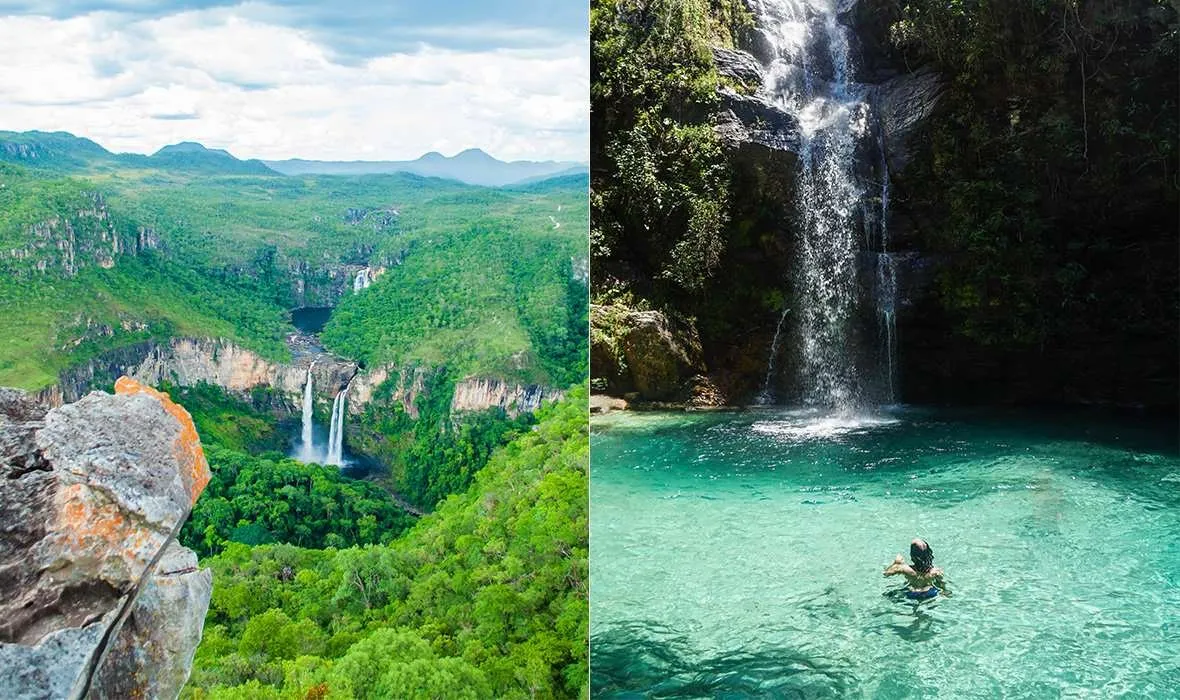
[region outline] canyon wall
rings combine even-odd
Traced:
[[[52,406],[75,401],[90,390],[108,385],[122,374],[153,386],[165,381],[184,387],[208,382],[249,401],[254,389],[269,389],[279,394],[286,409],[295,414],[299,409],[309,366],[313,373],[313,389],[318,400],[329,401],[348,386],[348,411],[355,416],[374,400],[398,402],[411,417],[418,418],[417,400],[427,389],[428,379],[440,370],[421,366],[403,370],[387,365],[361,371],[357,364],[323,352],[298,354],[291,363],[277,363],[225,340],[176,338],[166,342],[146,342],[111,351],[61,373],[58,384],[39,392],[38,399]],[[542,401],[562,397],[562,392],[541,385],[523,384],[476,376],[456,382],[451,412],[476,411],[494,407],[501,407],[510,415],[536,410]],[[387,395],[377,389],[392,379]]]

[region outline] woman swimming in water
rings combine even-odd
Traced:
[[[905,594],[907,598],[918,600],[930,599],[936,597],[944,586],[942,569],[933,566],[933,551],[924,540],[915,538],[912,542],[910,549],[911,564],[906,564],[902,555],[898,554],[893,563],[885,569],[883,576],[904,575],[909,587]]]

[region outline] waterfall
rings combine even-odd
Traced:
[[[335,397],[332,410],[327,457],[325,463],[331,465],[342,465],[342,451],[344,400],[345,393],[342,389]]]
[[[889,251],[888,211],[890,190],[889,185],[888,167],[883,138],[879,140],[881,159],[880,167],[882,175],[878,221],[880,244],[880,251],[877,261],[876,289],[875,300],[877,306],[880,330],[882,366],[884,371],[885,400],[890,403],[896,400],[896,358],[897,352],[895,302],[897,295],[896,267],[895,262]]]
[[[799,216],[796,231],[797,268],[792,276],[797,378],[803,403],[845,410],[860,404],[870,374],[858,365],[858,323],[859,307],[858,256],[862,249],[858,232],[863,230],[865,187],[858,171],[858,148],[870,128],[870,109],[865,88],[851,81],[852,70],[847,29],[837,21],[839,0],[754,0],[759,28],[774,50],[764,81],[763,95],[797,118],[801,134],[795,206]],[[778,341],[777,330],[762,396],[771,397],[771,382]],[[892,279],[892,261],[886,256],[879,256],[880,275]],[[893,343],[891,325],[886,343]],[[890,285],[878,284],[878,293]],[[887,313],[892,320],[892,299]]]
[[[344,464],[343,455],[343,440],[344,422],[346,415],[346,397],[352,382],[351,378],[345,388],[338,392],[334,400],[331,419],[327,457],[325,461],[326,464],[340,466]]]
[[[316,459],[313,434],[313,377],[314,361],[308,369],[304,388],[302,410],[302,431],[299,457],[301,461],[310,462]]]
[[[354,280],[354,294],[369,287],[371,283],[371,269],[367,267],[358,271]]]
[[[785,309],[781,315],[775,331],[771,346],[766,375],[764,381],[762,389],[757,399],[758,405],[766,405],[773,402],[772,382],[778,350],[779,340],[783,326],[790,309]]]

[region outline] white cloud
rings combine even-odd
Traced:
[[[219,8],[135,21],[124,16],[98,13],[60,20],[38,17],[0,17],[0,129],[64,130],[91,138],[113,151],[151,152],[174,141],[195,140],[244,158],[409,159],[432,149],[448,153],[477,146],[502,159],[586,160],[588,152],[589,41],[535,48],[462,51],[422,45],[415,52],[390,54],[355,65],[340,65],[308,32],[244,17],[234,9]]]

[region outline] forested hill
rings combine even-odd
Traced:
[[[53,172],[112,172],[131,169],[166,169],[205,174],[273,175],[278,173],[258,160],[239,160],[222,149],[209,149],[198,143],[186,142],[166,146],[150,156],[129,153],[117,154],[111,152],[91,140],[75,136],[67,132],[20,132],[0,131],[0,161],[7,161]]]
[[[227,338],[273,359],[285,358],[290,308],[340,305],[345,321],[335,322],[324,337],[330,349],[367,362],[445,363],[458,374],[477,372],[556,385],[573,382],[568,360],[585,354],[584,332],[585,284],[576,273],[585,267],[586,191],[575,179],[559,178],[505,191],[406,174],[359,176],[282,176],[258,164],[193,144],[179,144],[149,156],[112,155],[94,143],[65,134],[0,132],[0,167],[0,303],[0,384],[37,389],[53,383],[59,371],[115,347],[180,335]],[[353,278],[366,267],[374,274],[373,286],[353,297]]]
[[[1175,3],[1153,0],[1112,3],[993,3],[892,0],[854,5],[838,19],[849,26],[856,82],[865,90],[883,127],[885,145],[866,144],[864,159],[885,159],[890,181],[887,203],[878,195],[866,196],[864,218],[885,206],[891,253],[897,262],[899,395],[905,401],[1102,403],[1175,407],[1180,390],[1176,358],[1178,305],[1178,77],[1180,21]],[[787,294],[797,270],[797,127],[782,110],[759,100],[768,45],[752,14],[739,2],[595,0],[592,4],[592,285],[604,319],[626,318],[625,312],[662,313],[701,353],[679,368],[683,400],[694,376],[707,376],[723,402],[753,401],[767,376],[767,359],[781,323],[793,323]],[[603,321],[595,366],[622,362],[617,328]],[[598,385],[640,392],[634,381],[600,375]]]
[[[240,475],[236,501],[255,502],[259,516],[292,522],[292,533],[313,544],[322,524],[329,544],[341,542],[340,532],[354,541],[383,543],[315,551],[286,544],[226,544],[225,552],[201,562],[214,570],[215,587],[204,634],[184,698],[252,699],[317,697],[554,698],[585,697],[588,669],[587,393],[583,384],[562,403],[539,412],[537,426],[496,453],[465,492],[453,495],[401,537],[390,541],[402,524],[353,494],[340,501],[338,494],[364,490],[355,485],[333,483],[328,475],[290,465],[268,477],[282,485],[273,503],[246,489],[270,487],[255,475],[268,472],[270,465],[249,466],[248,458],[217,452],[215,458]],[[202,508],[210,517],[229,508],[222,497]],[[355,522],[350,519],[360,510],[369,513]]]

